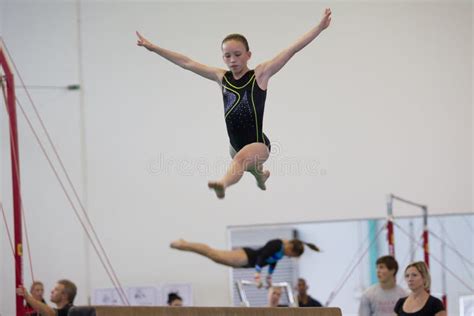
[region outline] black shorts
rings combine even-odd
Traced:
[[[251,268],[255,267],[257,262],[258,256],[258,254],[256,250],[250,248],[244,247],[243,249],[247,256],[248,262],[243,268]]]

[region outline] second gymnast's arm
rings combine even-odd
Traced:
[[[267,259],[271,257],[276,253],[280,251],[281,251],[282,245],[282,241],[279,239],[274,239],[276,240],[271,240],[265,244],[265,246],[260,249],[260,252],[257,258],[257,261],[255,267],[257,273],[261,273],[262,269],[262,267],[268,264]]]
[[[225,73],[225,70],[218,68],[209,66],[199,63],[184,55],[161,47],[152,43],[143,37],[140,33],[136,32],[138,37],[137,44],[139,46],[143,46],[148,50],[154,52],[162,57],[179,66],[185,69],[193,72],[205,78],[210,80],[215,81],[220,84]]]

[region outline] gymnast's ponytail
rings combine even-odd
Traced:
[[[291,239],[290,242],[292,246],[292,250],[298,257],[302,255],[304,251],[304,247],[305,245],[311,249],[312,250],[318,252],[320,252],[320,249],[318,247],[311,243],[304,242],[298,239]]]
[[[313,243],[303,242],[307,247],[316,252],[320,252],[320,249],[315,245]]]

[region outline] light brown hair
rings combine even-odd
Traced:
[[[420,261],[409,264],[406,268],[404,273],[411,267],[413,267],[417,269],[417,270],[421,275],[424,281],[424,287],[426,291],[429,291],[431,286],[431,278],[429,270],[425,262],[421,261]]]
[[[230,34],[226,36],[223,40],[221,44],[221,48],[223,44],[228,41],[233,40],[240,42],[245,46],[247,52],[248,50],[249,52],[249,45],[247,40],[244,36],[240,34],[234,33],[235,34]]]

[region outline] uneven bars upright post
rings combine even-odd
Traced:
[[[390,194],[387,197],[387,237],[389,254],[394,257],[395,257],[394,238],[393,216],[393,196],[394,195]]]
[[[442,301],[445,309],[448,310],[447,303],[447,286],[446,273],[444,269],[442,271]],[[441,258],[443,265],[446,265],[446,254],[445,243],[442,243],[441,248]]]
[[[18,135],[16,109],[16,102],[14,81],[14,77],[8,62],[2,46],[0,44],[0,64],[5,74],[7,87],[6,104],[9,116],[10,134],[10,141],[12,173],[12,180],[13,202],[15,256],[15,286],[17,289],[19,285],[23,284],[23,270],[22,259],[23,255],[22,240],[21,200],[20,183],[20,174],[18,140]],[[25,313],[22,296],[16,295],[16,316],[24,316]]]
[[[428,219],[428,207],[425,205],[413,202],[397,196],[390,194],[390,211],[393,215],[393,200],[397,200],[404,203],[417,207],[422,209],[423,215],[423,242],[424,256],[424,260],[427,266],[429,267],[429,242]]]
[[[429,259],[429,240],[428,221],[428,210],[427,206],[423,206],[422,208],[423,212],[423,242],[424,256],[424,260],[429,269],[430,264]]]
[[[240,281],[236,281],[236,284],[239,296],[241,303],[241,305],[243,305],[247,307],[250,307],[250,304],[247,298],[245,291],[243,287],[243,283],[242,280],[238,280]]]
[[[250,303],[247,298],[245,291],[244,286],[258,286],[260,285],[253,281],[241,280],[239,280],[235,282],[238,290],[239,296],[243,305],[247,307],[250,307]],[[290,307],[296,307],[297,305],[294,298],[293,293],[291,286],[288,282],[281,282],[277,283],[273,283],[272,286],[276,287],[285,288],[286,290],[288,300]]]
[[[446,270],[442,268],[441,274],[442,280],[442,298],[441,298],[446,311],[448,310],[448,305],[447,307],[448,302],[447,293],[447,285]],[[444,242],[442,243],[441,244],[441,261],[443,266],[446,266],[446,243]],[[440,224],[441,228],[441,233],[446,234],[445,226]]]

